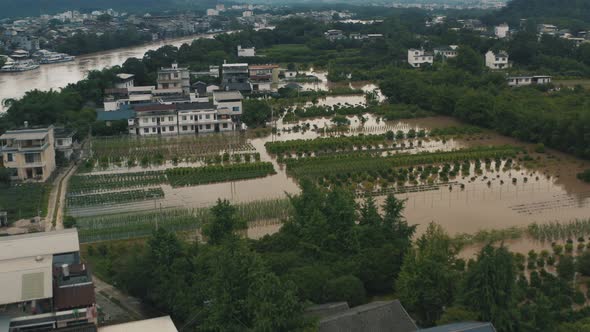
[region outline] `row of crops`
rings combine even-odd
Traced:
[[[166,174],[169,182],[173,187],[197,185],[210,183],[230,181],[263,177],[276,173],[271,162],[253,162],[249,163],[222,165],[217,165],[194,168],[175,168],[166,170]]]
[[[139,161],[156,157],[166,160],[172,160],[174,157],[183,159],[189,157],[216,154],[222,152],[236,153],[241,152],[251,152],[255,150],[243,135],[236,133],[231,134],[217,135],[183,136],[165,137],[131,137],[133,136],[100,138],[92,140],[92,150],[94,157],[99,160],[107,159],[112,160],[123,156],[130,160],[135,160]]]
[[[108,174],[88,175],[78,174],[71,177],[69,183],[68,193],[72,195],[79,195],[89,193],[96,193],[105,192],[127,188],[136,188],[152,186],[162,184],[167,182],[165,171],[146,171],[144,172],[137,172]]]
[[[110,193],[116,190],[135,188],[141,188],[163,184],[169,184],[175,187],[182,186],[187,186],[219,182],[232,181],[262,177],[276,173],[271,162],[250,162],[248,163],[214,165],[199,167],[183,167],[157,171],[153,171],[122,173],[114,173],[90,175],[82,174],[77,174],[70,179],[68,192],[71,197],[76,197],[81,195],[96,194],[97,200],[101,200],[105,198],[98,198],[101,193]],[[76,204],[84,204],[76,199]],[[130,191],[130,196],[132,196],[131,192],[136,193],[138,191]]]
[[[81,195],[76,195],[68,194],[67,201],[67,207],[83,207],[101,205],[126,203],[146,200],[165,197],[162,188],[150,188],[148,189],[140,189],[124,191],[119,191],[104,193]]]
[[[211,221],[213,217],[209,207],[194,209],[176,209],[154,210],[148,212],[116,214],[78,218],[77,223],[81,243],[127,239],[146,237],[150,235],[158,226],[174,232],[195,230]],[[234,205],[238,217],[247,222],[252,222],[264,220],[285,219],[291,214],[292,206],[288,199],[275,199],[277,200],[257,201]]]
[[[379,146],[389,144],[386,139],[385,135],[361,135],[357,136],[349,136],[331,137],[311,139],[300,139],[284,141],[268,142],[264,144],[268,152],[274,154],[295,153],[300,152],[309,154],[311,152],[325,152],[357,149],[370,146]]]
[[[577,219],[566,223],[552,222],[544,224],[540,224],[534,223],[528,226],[527,233],[534,239],[542,242],[549,241],[565,240],[583,237],[590,235],[590,219],[581,220]]]
[[[403,154],[387,157],[380,157],[365,153],[361,154],[352,154],[321,156],[320,157],[295,159],[289,158],[285,160],[287,167],[287,172],[296,177],[310,177],[315,178],[337,173],[345,173],[379,171],[390,169],[394,167],[443,163],[459,161],[474,161],[484,159],[489,159],[515,157],[522,149],[517,147],[509,146],[492,146],[488,147],[478,147],[451,151],[431,153],[427,152],[416,154]]]

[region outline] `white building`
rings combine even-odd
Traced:
[[[76,229],[66,229],[66,230],[0,237],[0,307],[0,330],[9,332],[32,331],[48,331],[74,325],[82,327],[95,328],[97,317],[93,282],[89,272],[85,265],[80,262],[78,233]]]
[[[256,55],[255,51],[255,47],[247,48],[242,48],[241,44],[240,46],[239,44],[237,47],[237,56],[240,57],[255,57]]]
[[[189,103],[177,104],[178,115],[178,134],[191,134],[232,131],[236,129],[236,125],[231,118],[232,111],[225,108],[219,108],[211,102],[205,102],[201,103]]]
[[[436,56],[440,56],[446,59],[447,58],[453,58],[457,56],[458,54],[458,46],[456,45],[450,45],[446,47],[435,48],[434,51],[434,55]]]
[[[249,10],[248,11],[244,11],[242,14],[242,17],[251,17],[253,16],[253,12]]]
[[[131,322],[114,325],[106,326],[98,328],[98,332],[178,332],[173,322],[169,316],[164,316],[162,317],[154,318]]]
[[[219,12],[221,12],[225,10],[225,8],[224,4],[217,4],[215,9]]]
[[[13,180],[46,181],[56,169],[55,160],[55,153],[54,130],[53,126],[46,128],[28,128],[25,123],[25,128],[16,130],[10,130],[5,132],[0,138],[0,151],[4,167],[11,171],[11,177]]]
[[[508,85],[512,87],[526,86],[533,85],[537,85],[550,84],[552,81],[552,77],[545,75],[539,75],[535,76],[512,76],[507,78]]]
[[[502,39],[508,37],[509,29],[509,25],[505,23],[495,26],[494,31],[495,36],[498,38]]]
[[[173,63],[170,68],[162,68],[158,71],[157,76],[157,90],[169,90],[167,91],[160,91],[163,93],[169,92],[170,93],[181,93],[187,95],[190,93],[190,73],[188,68],[179,67],[177,63]]]
[[[485,57],[485,61],[486,65],[488,68],[496,70],[509,68],[509,57],[507,53],[503,51],[499,51],[498,53],[495,53],[491,50],[486,53]]]
[[[409,49],[408,52],[408,62],[411,66],[415,68],[419,68],[424,66],[428,64],[432,65],[434,61],[434,55],[431,53],[426,52],[423,50],[413,49]]]
[[[121,73],[116,75],[117,79],[117,80],[114,85],[115,88],[122,89],[132,87],[134,86],[134,75],[132,74]]]
[[[213,94],[213,104],[216,105],[219,110],[225,109],[231,111],[229,114],[234,118],[241,116],[243,112],[243,108],[242,103],[243,98],[242,94],[238,91],[214,91]]]
[[[219,11],[215,9],[207,9],[206,13],[208,17],[209,16],[217,16],[219,15]]]

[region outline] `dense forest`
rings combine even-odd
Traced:
[[[590,2],[583,0],[562,0],[558,1],[552,0],[511,0],[506,6],[497,13],[491,14],[486,17],[489,22],[496,23],[508,22],[514,25],[518,25],[521,19],[528,19],[538,23],[557,24],[566,27],[576,29],[581,29],[590,27]]]
[[[131,46],[150,41],[152,40],[151,34],[139,32],[135,27],[129,27],[123,30],[113,31],[107,32],[99,36],[93,33],[79,33],[65,39],[56,46],[57,51],[73,55],[92,53],[112,49]]]
[[[590,327],[588,307],[576,310],[574,305],[585,302],[584,294],[573,289],[574,272],[590,275],[590,251],[575,257],[555,247],[555,254],[530,252],[525,278],[526,256],[510,253],[505,247],[486,245],[475,258],[466,262],[458,257],[459,247],[439,225],[431,223],[423,234],[411,241],[416,226],[407,224],[403,216],[404,202],[392,196],[387,197],[380,213],[372,197],[357,206],[352,194],[341,189],[324,191],[303,180],[301,194],[291,197],[293,211],[277,234],[267,235],[259,240],[247,240],[238,235],[246,225],[235,216],[235,208],[225,201],[220,201],[212,208],[213,220],[202,228],[208,244],[188,243],[165,231],[163,226],[145,243],[118,243],[91,245],[85,249],[85,257],[94,265],[96,273],[173,317],[179,325],[191,330],[208,331],[307,331],[316,322],[303,314],[305,308],[313,304],[345,300],[352,306],[365,303],[374,298],[396,294],[420,326],[424,327],[451,322],[476,320],[493,322],[498,331],[584,331]],[[557,273],[546,272],[555,265]]]

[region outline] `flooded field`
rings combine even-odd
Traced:
[[[405,171],[403,180],[359,176],[352,174],[349,179],[336,179],[327,172],[318,178],[320,185],[329,186],[341,181],[358,191],[359,199],[368,191],[381,203],[388,192],[406,200],[405,215],[409,223],[418,225],[417,234],[421,234],[430,222],[440,223],[451,235],[467,233],[472,234],[482,230],[516,227],[526,228],[530,223],[565,222],[578,218],[587,219],[590,214],[590,186],[577,179],[575,174],[589,167],[589,163],[549,149],[546,153],[534,153],[534,146],[484,130],[472,135],[429,136],[433,129],[465,126],[456,120],[446,117],[434,117],[387,122],[371,113],[360,116],[348,116],[350,127],[335,129],[330,117],[312,118],[284,124],[281,118],[275,123],[277,133],[262,137],[253,137],[249,134],[212,135],[196,138],[166,138],[157,143],[137,141],[120,142],[115,140],[112,149],[97,149],[96,166],[85,173],[92,176],[152,171],[164,173],[168,170],[180,167],[201,167],[209,165],[256,162],[272,164],[275,174],[244,180],[178,187],[162,181],[145,188],[162,188],[163,196],[121,204],[69,208],[70,215],[81,217],[176,208],[201,208],[211,206],[219,198],[242,204],[254,201],[281,199],[298,192],[297,177],[290,172],[284,158],[316,158],[319,152],[298,154],[292,153],[277,155],[268,152],[266,143],[344,136],[381,135],[390,132],[402,136],[391,143],[352,147],[348,150],[322,152],[321,155],[369,153],[374,157],[393,158],[397,155],[438,155],[442,152],[463,151],[492,146],[512,146],[522,151],[512,158],[486,158],[422,163],[409,168],[410,172]],[[252,223],[247,235],[255,239],[280,229],[280,222],[273,218]],[[344,96],[331,96],[318,100],[317,105],[363,105],[365,95]],[[513,250],[525,253],[532,249],[547,248],[548,244],[524,238],[506,242]],[[320,73],[309,72],[319,76],[322,81],[314,83],[298,83],[308,89],[329,89],[334,86]],[[363,83],[350,87],[372,93],[377,86]],[[141,162],[144,155],[162,155],[159,161]],[[469,256],[477,250],[478,246],[471,246],[463,254]],[[422,173],[433,168],[435,176]],[[119,155],[114,163],[113,155]],[[414,136],[421,131],[423,136]]]

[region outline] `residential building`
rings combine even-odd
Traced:
[[[124,88],[105,89],[104,111],[115,111],[120,109],[124,105],[130,105],[151,103],[154,97],[155,86],[132,86]]]
[[[242,94],[238,91],[217,91],[213,93],[213,103],[220,111],[224,109],[232,112],[225,111],[226,114],[231,114],[232,119],[239,121],[239,117],[243,114],[243,109],[242,102],[243,98]]]
[[[80,328],[85,327],[92,331],[96,329],[97,314],[93,282],[87,267],[80,259],[78,234],[76,229],[66,229],[66,230],[0,237],[0,307],[0,330],[11,332],[38,331],[50,331],[75,326]]]
[[[100,332],[178,332],[173,322],[169,316],[164,316],[162,317],[154,318],[120,324],[102,327],[97,330]]]
[[[509,31],[509,25],[505,23],[495,26],[494,31],[495,36],[498,38],[502,39],[508,37]]]
[[[533,85],[539,85],[548,84],[552,82],[552,77],[545,75],[538,75],[536,76],[512,76],[507,78],[508,85],[513,87]]]
[[[537,32],[540,34],[548,34],[553,35],[557,33],[559,29],[558,28],[557,26],[549,24],[538,24],[537,27]]]
[[[55,128],[54,130],[56,155],[61,155],[62,158],[66,160],[70,160],[74,152],[74,136],[76,133],[76,131],[63,128]]]
[[[242,17],[251,17],[253,16],[253,12],[249,10],[246,11],[245,10],[242,14]]]
[[[215,9],[207,9],[206,14],[208,16],[217,16],[219,15],[219,11]]]
[[[177,63],[173,63],[170,68],[162,68],[158,71],[157,76],[157,90],[167,90],[171,93],[181,93],[187,95],[190,93],[190,73],[188,69],[189,68],[179,67]]]
[[[133,135],[144,136],[169,135],[174,135],[178,133],[178,121],[176,109],[176,105],[172,104],[149,104],[147,105],[139,105],[134,107],[134,117],[128,120],[129,133]]]
[[[450,46],[435,48],[434,51],[434,55],[436,56],[440,56],[444,59],[457,57],[458,53],[458,46],[456,45],[448,45]]]
[[[486,53],[485,58],[485,63],[488,68],[496,70],[509,68],[509,57],[507,53],[503,51],[499,51],[498,53],[495,53],[491,50]]]
[[[252,91],[272,91],[272,85],[278,83],[279,79],[279,65],[270,65],[253,65],[249,66],[249,78],[252,85]]]
[[[293,79],[297,77],[298,73],[296,70],[288,70],[284,72],[284,75],[285,79]]]
[[[123,89],[131,87],[135,86],[134,85],[134,75],[132,74],[121,73],[116,75],[117,78],[114,85],[116,89]]]
[[[193,134],[215,132],[231,131],[236,129],[236,125],[232,119],[232,110],[225,108],[219,108],[211,102],[200,102],[196,103],[189,103],[177,104],[178,128],[178,134]]]
[[[29,128],[25,122],[25,128],[21,129],[6,131],[0,138],[0,150],[4,166],[12,171],[11,175],[13,180],[20,180],[45,181],[49,178],[56,168],[55,161],[54,127],[42,128]]]
[[[426,52],[422,49],[421,50],[415,49],[409,49],[408,52],[408,62],[412,67],[417,68],[424,67],[422,66],[428,65],[432,65],[434,61],[434,56],[432,53]]]
[[[454,323],[443,325],[433,327],[419,330],[421,332],[497,332],[492,323],[478,322],[457,322],[459,323]]]
[[[225,10],[225,8],[224,4],[217,4],[215,9],[219,12],[221,12]]]
[[[241,44],[240,46],[239,44],[237,47],[237,56],[240,57],[254,57],[256,56],[255,49],[254,47],[248,48],[242,48]]]
[[[331,41],[335,41],[348,38],[343,33],[341,30],[331,29],[333,30],[329,30],[324,33],[325,38]]]
[[[247,63],[236,63],[232,64],[222,64],[222,81],[221,88],[227,91],[234,90],[239,91],[248,92],[252,91],[252,87],[249,80],[249,72]]]
[[[319,328],[319,332],[350,332],[361,331],[384,332],[394,331],[405,332],[412,332],[418,330],[417,326],[401,304],[398,299],[393,301],[378,301],[355,307],[349,309],[347,304],[326,308],[327,314],[320,314]],[[315,315],[318,316],[317,310]]]

